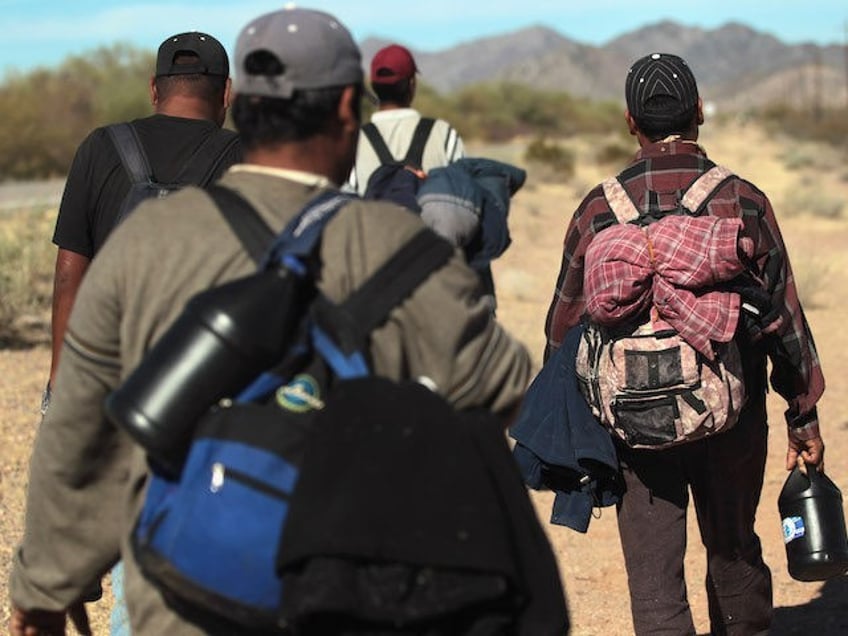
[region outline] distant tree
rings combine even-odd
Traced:
[[[153,54],[121,44],[103,47],[81,56],[70,57],[56,69],[41,68],[26,74],[10,72],[0,86],[0,162],[0,180],[38,178],[66,174],[78,143],[94,128],[114,121],[142,116],[150,112],[147,83],[155,59]]]

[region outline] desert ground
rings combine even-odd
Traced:
[[[794,143],[738,121],[724,126],[704,126],[701,141],[713,159],[751,180],[769,195],[777,210],[807,314],[816,339],[828,387],[819,409],[826,446],[826,471],[841,488],[848,489],[848,404],[842,397],[848,393],[848,289],[841,278],[848,270],[848,204],[840,217],[828,211],[848,203],[848,173],[844,153],[807,144]],[[599,166],[593,159],[596,144],[574,142],[579,166],[574,177],[558,184],[531,169],[527,184],[514,198],[510,216],[513,245],[494,266],[499,302],[498,316],[505,326],[528,346],[538,367],[544,345],[543,324],[558,271],[562,239],[568,220],[583,194],[617,166]],[[598,509],[586,535],[549,523],[552,495],[545,492],[530,492],[557,558],[576,636],[625,635],[632,631],[625,575],[613,508]],[[10,558],[23,527],[23,506],[30,449],[39,420],[38,406],[49,363],[49,351],[45,344],[27,348],[0,350],[0,597],[0,626],[8,621],[7,580]],[[787,473],[784,468],[786,440],[781,399],[772,392],[769,397],[770,422],[769,457],[757,525],[774,579],[775,618],[772,635],[815,634],[822,636],[848,635],[848,576],[821,583],[800,583],[789,578],[776,499]],[[704,586],[705,557],[691,513],[686,570],[690,599],[699,635],[709,633]],[[494,146],[469,144],[469,153],[521,164],[522,143]],[[105,601],[88,606],[96,634],[108,634],[108,583]]]

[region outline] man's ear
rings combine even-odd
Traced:
[[[158,91],[156,87],[155,81],[155,77],[151,75],[149,82],[149,94],[151,103],[154,107],[158,105],[159,100]]]
[[[338,107],[338,119],[343,130],[348,131],[354,131],[358,135],[360,124],[360,120],[359,116],[360,110],[360,105],[356,103],[358,92],[354,85],[349,85],[344,88]]]
[[[224,97],[223,105],[225,109],[230,107],[231,101],[231,79],[228,77],[225,84],[225,89],[223,99]]]
[[[702,99],[699,96],[697,106],[697,123],[699,126],[703,124],[705,120],[704,116]]]
[[[625,120],[627,124],[628,128],[630,134],[636,136],[638,133],[638,127],[634,119],[630,113],[628,108],[624,113]]]

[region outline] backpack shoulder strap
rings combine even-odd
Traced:
[[[205,138],[186,162],[181,169],[175,180],[178,183],[194,184],[203,187],[208,186],[224,159],[239,140],[236,134],[228,135],[222,130],[216,130]],[[207,158],[203,161],[197,161],[204,153]]]
[[[376,153],[379,159],[381,164],[389,164],[396,160],[391,153],[375,124],[369,122],[361,127],[362,132],[365,134]]]
[[[355,318],[354,323],[363,338],[381,324],[391,309],[398,305],[434,271],[446,263],[454,253],[454,248],[449,242],[429,229],[422,229],[405,244],[361,286],[343,302],[344,310]]]
[[[134,127],[128,122],[122,122],[107,126],[107,130],[117,150],[122,163],[132,183],[143,183],[152,180],[152,173],[149,162]]]
[[[422,117],[417,124],[408,150],[404,159],[405,163],[413,165],[418,168],[422,168],[422,161],[424,149],[432,129],[435,122],[433,118]]]
[[[303,266],[289,259],[302,259],[309,255],[317,243],[324,225],[355,195],[329,190],[322,192],[308,202],[278,235],[272,230],[248,201],[236,191],[218,184],[212,184],[206,190],[215,202],[220,212],[253,259],[263,268],[276,261],[291,266],[299,273],[305,272]]]
[[[624,224],[636,220],[640,215],[639,211],[617,177],[610,177],[602,183],[603,191],[607,202],[619,223]]]
[[[311,199],[287,225],[274,241],[262,266],[266,267],[276,263],[284,265],[299,275],[309,275],[306,261],[313,252],[320,239],[324,226],[350,201],[358,198],[355,194],[334,190],[324,190]]]
[[[275,234],[250,203],[243,197],[233,190],[213,183],[207,190],[224,218],[246,249],[252,258],[257,264],[261,262]]]
[[[681,200],[681,205],[691,213],[697,215],[700,210],[709,200],[721,184],[734,176],[733,172],[722,166],[714,165],[698,177],[687,189]],[[640,215],[638,208],[617,177],[610,177],[602,183],[604,194],[611,209],[615,215],[619,223],[627,223],[637,219]]]
[[[681,203],[685,209],[696,215],[723,183],[735,174],[723,166],[715,165],[699,176],[689,187],[682,198]]]
[[[313,315],[318,326],[331,335],[342,352],[349,355],[365,348],[370,333],[384,322],[392,309],[399,305],[437,269],[444,265],[454,255],[454,246],[427,227],[417,233],[399,249],[358,288],[339,305],[335,305],[324,296],[319,296],[313,306]]]

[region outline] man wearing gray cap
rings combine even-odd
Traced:
[[[130,530],[143,498],[148,471],[143,451],[104,418],[101,405],[181,312],[187,300],[201,290],[251,273],[256,266],[206,191],[189,187],[165,198],[146,201],[116,229],[86,274],[68,328],[52,404],[39,431],[31,461],[25,535],[15,555],[10,582],[14,635],[33,627],[61,634],[66,609],[120,557],[126,563],[125,588],[133,634],[157,636],[206,633],[167,605],[161,594],[140,573],[129,544]],[[317,194],[339,188],[349,174],[355,158],[363,83],[360,52],[344,25],[326,13],[294,8],[266,14],[250,22],[240,33],[235,52],[233,117],[244,147],[245,163],[232,167],[218,183],[244,197],[274,231],[279,231]],[[508,418],[520,400],[531,376],[528,352],[493,320],[487,305],[478,294],[477,278],[458,252],[391,313],[390,325],[373,332],[369,350],[377,374],[395,379],[427,376],[435,389],[457,407],[482,407]],[[347,204],[325,227],[320,247],[320,290],[334,302],[345,298],[383,264],[404,243],[423,228],[421,221],[394,205],[356,200]]]
[[[687,63],[675,54],[655,53],[637,60],[628,71],[625,84],[627,126],[641,146],[633,162],[614,178],[591,189],[574,214],[565,235],[562,265],[546,323],[546,360],[562,345],[566,332],[580,324],[588,305],[585,278],[592,273],[590,243],[604,239],[602,231],[618,223],[622,199],[638,225],[684,211],[690,186],[706,173],[721,174],[693,214],[741,221],[740,236],[753,242],[752,286],[738,290],[761,300],[756,312],[742,318],[730,335],[742,354],[742,373],[747,396],[735,425],[725,432],[661,449],[635,449],[614,435],[626,490],[618,507],[619,531],[628,574],[634,628],[637,634],[695,634],[685,583],[686,517],[690,490],[708,560],[707,589],[711,634],[766,634],[773,616],[771,574],[763,560],[760,542],[753,526],[762,486],[767,449],[766,392],[768,387],[767,360],[772,363],[771,386],[787,401],[788,449],[785,468],[792,469],[799,459],[822,468],[824,447],[818,426],[816,404],[825,387],[814,342],[800,304],[784,243],[769,199],[751,183],[727,171],[711,171],[715,166],[697,140],[704,117],[696,80]],[[680,237],[674,249],[688,262],[702,246],[687,244]],[[625,261],[631,246],[624,242],[603,244]],[[649,420],[644,402],[642,411],[631,416],[630,426]],[[661,303],[648,301],[653,321],[662,315]],[[649,233],[636,232],[642,250]],[[647,249],[653,265],[655,254],[648,237]],[[655,369],[654,374],[674,374],[674,369]],[[623,193],[621,197],[607,196],[604,191]]]

